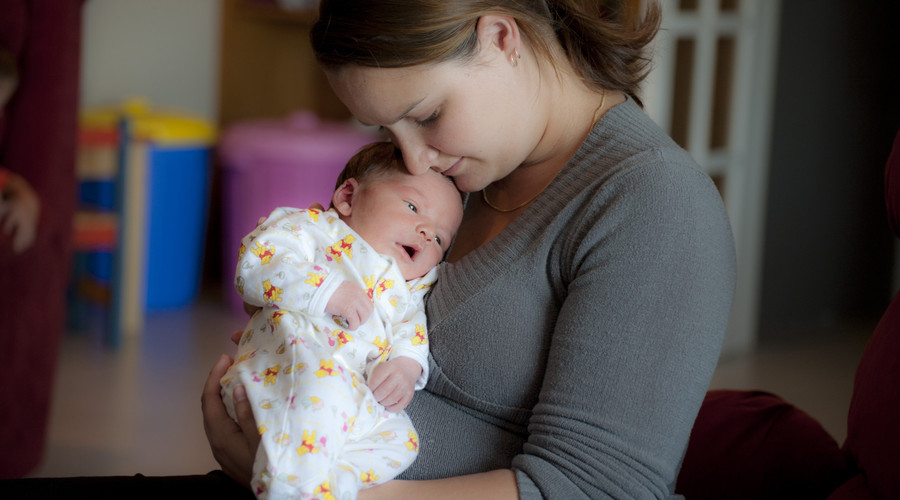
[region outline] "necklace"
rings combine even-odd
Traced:
[[[481,197],[485,204],[494,210],[501,213],[509,213],[520,209],[526,206],[535,200],[551,184],[555,177],[554,175],[547,184],[542,187],[535,195],[512,208],[507,209],[499,207],[491,202],[488,198],[486,192],[486,187],[481,190]],[[593,129],[600,117],[600,112],[604,105],[606,97],[606,91],[603,90],[600,103],[594,112],[591,125],[589,132]]]

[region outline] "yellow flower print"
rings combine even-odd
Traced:
[[[303,432],[302,441],[300,446],[296,448],[296,452],[301,456],[308,453],[317,453],[320,448],[316,444],[316,431],[309,432],[305,430]]]
[[[378,348],[379,352],[379,355],[383,354],[388,345],[387,341],[379,336],[375,336],[377,337],[371,342]]]
[[[364,485],[368,485],[372,484],[380,478],[375,474],[374,470],[370,470],[367,472],[362,472],[360,475],[360,480]]]
[[[258,240],[250,251],[260,259],[261,264],[268,264],[273,256],[275,251],[274,245],[265,246]]]
[[[315,488],[314,495],[323,500],[336,500],[336,498],[331,492],[331,488],[327,480],[320,485]]]
[[[277,377],[277,375],[280,369],[280,365],[276,365],[266,369],[263,373],[264,377],[264,386],[274,385]]]
[[[326,360],[322,359],[324,360],[320,360],[320,369],[314,372],[316,376],[320,378],[328,376],[333,376],[338,374],[340,372],[334,368],[334,360]]]
[[[284,291],[280,288],[271,284],[270,280],[266,280],[261,284],[263,284],[264,290],[263,296],[265,301],[269,304],[273,304],[281,302],[282,298],[281,294]]]
[[[305,281],[305,283],[317,288],[324,282],[326,275],[322,274],[312,273],[307,273],[308,278]]]
[[[427,334],[425,329],[425,325],[417,324],[415,331],[415,336],[411,339],[413,345],[424,345],[428,343]]]
[[[352,235],[348,235],[341,240],[333,244],[326,249],[327,254],[332,258],[340,264],[344,255],[352,259],[352,243],[356,240]]]
[[[418,439],[417,435],[411,428],[408,432],[408,436],[409,438],[405,445],[409,450],[414,451],[418,451]]]

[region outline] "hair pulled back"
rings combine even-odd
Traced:
[[[649,60],[644,51],[657,32],[660,20],[659,5],[653,1],[642,18],[630,23],[625,0],[321,0],[319,15],[311,30],[311,43],[318,61],[324,69],[335,69],[349,65],[372,67],[404,67],[455,60],[465,61],[474,59],[478,48],[476,25],[481,16],[492,14],[510,15],[515,19],[521,32],[536,52],[552,63],[553,47],[560,46],[576,73],[592,88],[623,91],[636,99],[639,86],[649,70]]]

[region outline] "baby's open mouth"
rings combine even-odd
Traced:
[[[404,251],[408,254],[410,258],[414,257],[416,251],[414,247],[403,245],[403,247]]]

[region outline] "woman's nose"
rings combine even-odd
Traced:
[[[418,175],[424,173],[431,168],[436,165],[438,157],[438,151],[434,148],[424,143],[416,144],[413,140],[399,146],[401,150],[407,170],[414,175]]]

